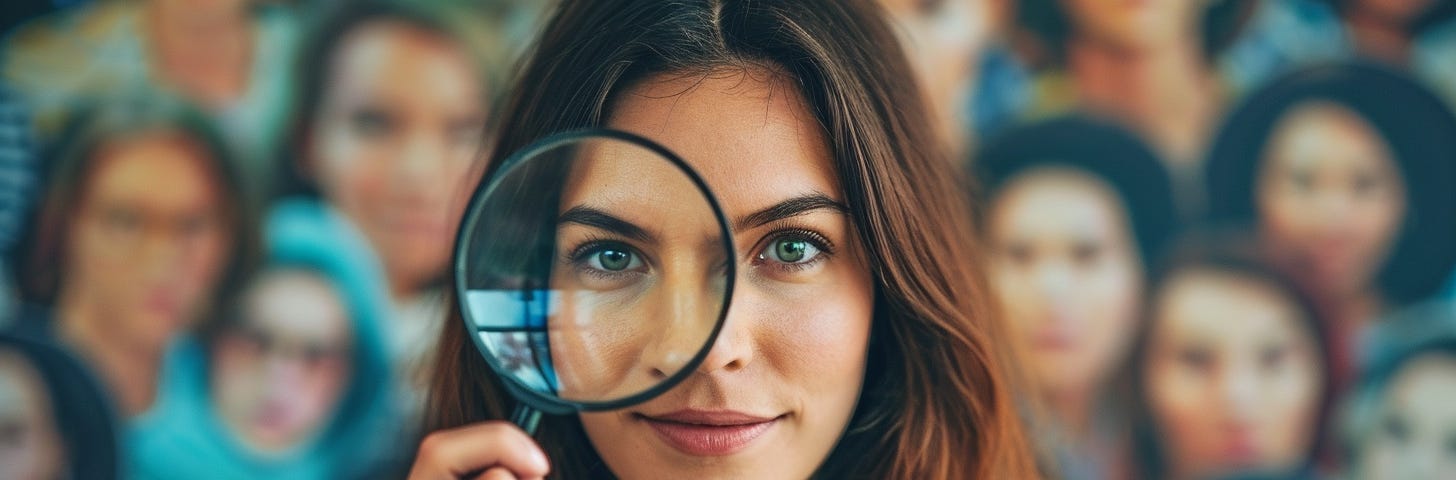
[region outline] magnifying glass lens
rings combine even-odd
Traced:
[[[489,362],[504,378],[540,397],[585,406],[612,403],[659,393],[686,375],[711,344],[727,306],[732,254],[725,221],[705,186],[686,165],[661,148],[631,136],[581,135],[539,144],[506,164],[474,199],[463,227],[457,272],[467,326]]]

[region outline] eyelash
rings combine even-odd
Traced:
[[[605,248],[611,248],[626,252],[637,257],[642,263],[647,263],[647,257],[634,248],[624,242],[600,237],[587,237],[576,247],[569,250],[562,260],[571,265],[578,270],[602,280],[612,280],[639,273],[631,271],[623,271],[617,272],[587,267],[586,263],[591,255]]]
[[[820,233],[804,228],[789,227],[777,230],[764,237],[764,241],[754,248],[753,261],[754,266],[771,263],[777,268],[786,273],[798,272],[817,265],[827,260],[835,254],[835,247],[829,239]],[[801,263],[790,263],[772,262],[761,258],[764,251],[775,243],[784,240],[794,240],[805,241],[821,252],[809,261]]]

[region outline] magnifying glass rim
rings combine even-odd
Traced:
[[[510,156],[486,179],[478,184],[471,196],[455,240],[453,265],[455,273],[456,301],[461,310],[466,329],[477,351],[518,400],[547,413],[562,414],[574,412],[615,410],[645,402],[669,390],[692,374],[706,358],[724,325],[736,282],[737,259],[730,224],[716,197],[695,170],[671,150],[641,136],[607,128],[586,128],[557,133],[541,138]],[[620,399],[601,401],[575,401],[541,393],[520,381],[492,354],[482,339],[466,299],[466,255],[470,246],[466,238],[469,232],[473,232],[484,202],[514,168],[537,154],[563,145],[588,139],[624,141],[645,149],[669,161],[689,178],[706,199],[722,231],[723,245],[728,255],[724,294],[717,320],[706,342],[684,367],[653,387]]]

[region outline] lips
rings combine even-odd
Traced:
[[[683,410],[663,415],[653,415],[635,414],[637,418],[644,421],[666,443],[686,454],[700,456],[725,456],[741,451],[774,427],[783,417],[763,417],[732,411]]]

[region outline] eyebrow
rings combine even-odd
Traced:
[[[603,230],[630,238],[643,243],[650,243],[654,241],[653,236],[644,229],[632,223],[593,207],[578,205],[567,210],[558,217],[557,224],[573,223]]]
[[[835,200],[824,194],[815,192],[790,198],[764,209],[738,218],[734,225],[734,229],[740,231],[760,226],[775,221],[806,214],[816,210],[827,209],[840,213],[848,213],[848,207],[841,202]]]

